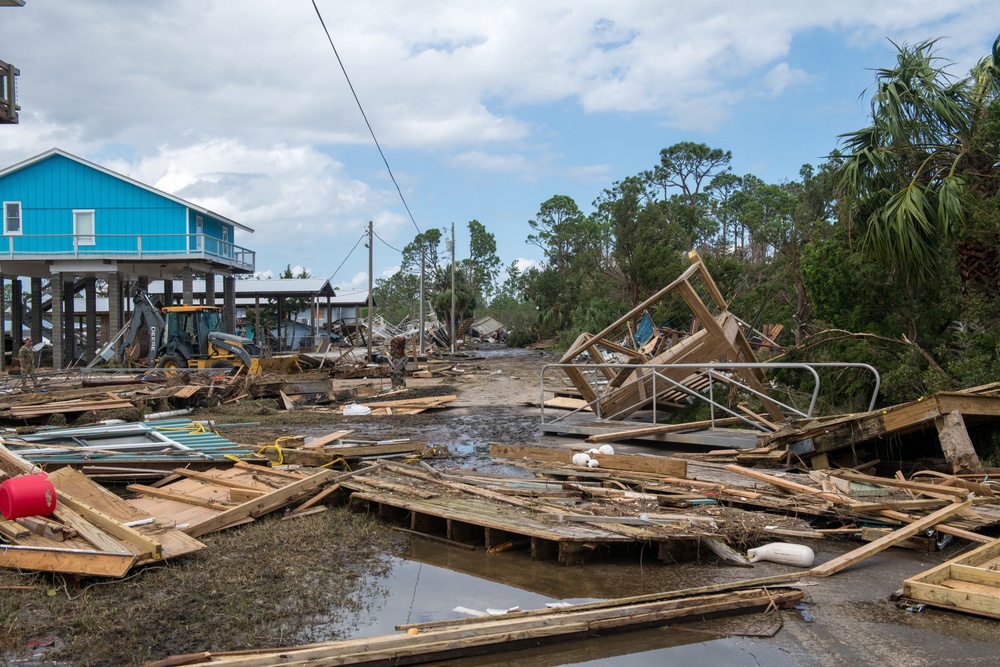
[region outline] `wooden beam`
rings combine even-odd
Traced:
[[[0,550],[0,567],[21,570],[28,570],[92,576],[123,577],[137,561],[137,555],[130,553],[113,553],[73,549],[51,548],[26,546],[4,545]]]
[[[206,472],[201,472],[182,468],[178,468],[171,471],[175,474],[185,477],[197,480],[210,484],[219,486],[249,490],[253,491],[260,490],[260,487],[255,486],[248,484],[213,475]]]
[[[783,479],[757,471],[749,469],[733,464],[726,464],[725,469],[732,471],[757,480],[766,482],[780,489],[816,497],[836,504],[847,505],[854,505],[857,501],[847,496],[835,493],[830,493],[788,480]]]
[[[932,528],[949,517],[971,507],[971,500],[959,503],[954,503],[923,518],[899,529],[885,536],[813,568],[809,571],[810,575],[823,577],[832,575],[872,555],[901,542],[913,536],[922,530]]]
[[[216,510],[223,510],[233,506],[222,503],[222,501],[197,497],[189,494],[138,484],[127,485],[127,490],[144,495],[148,496]]]
[[[375,470],[378,466],[372,466],[363,469],[339,475],[335,471],[327,469],[292,483],[258,498],[226,510],[215,516],[190,525],[183,531],[194,538],[222,528],[236,521],[250,517],[254,518],[275,510],[301,496],[319,488],[324,485],[340,482],[354,476]]]
[[[139,550],[136,555],[141,559],[149,558],[158,559],[162,558],[162,546],[160,542],[153,538],[140,532],[129,526],[85,503],[65,494],[57,492],[57,502],[69,507],[89,522],[116,538]]]
[[[982,463],[968,434],[961,411],[956,410],[934,420],[944,457],[948,463],[953,474],[984,474]]]
[[[685,423],[652,425],[629,430],[624,430],[591,435],[584,441],[588,443],[597,443],[618,442],[630,439],[665,433],[697,431],[718,426],[726,426],[745,422],[745,420],[738,417],[730,417],[713,420],[708,420]],[[547,407],[549,402],[545,401]]]
[[[687,462],[681,459],[658,456],[620,455],[594,455],[598,460],[602,468],[638,472],[645,472],[676,477],[685,477],[687,469]],[[569,450],[549,448],[535,448],[503,445],[494,442],[491,446],[490,455],[496,458],[526,458],[543,461],[553,461],[572,465],[572,457],[576,452]]]

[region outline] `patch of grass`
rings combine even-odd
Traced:
[[[291,521],[279,521],[277,516],[202,538],[208,548],[187,557],[151,566],[122,581],[98,579],[71,580],[58,575],[26,575],[0,570],[0,586],[31,584],[34,589],[3,591],[0,595],[0,659],[24,656],[30,639],[55,636],[57,646],[45,658],[75,665],[124,667],[175,654],[295,645],[303,642],[338,638],[329,635],[356,615],[359,607],[376,602],[382,596],[374,581],[392,565],[388,555],[399,553],[406,539],[367,516],[339,508],[333,509]]]

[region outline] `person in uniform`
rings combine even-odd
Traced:
[[[29,374],[33,373],[35,369],[34,360],[34,352],[31,338],[27,337],[18,354],[22,374]]]

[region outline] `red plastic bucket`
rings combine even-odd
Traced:
[[[53,513],[56,507],[56,495],[54,487],[44,473],[39,473],[11,478],[0,484],[0,514],[8,520],[29,516],[47,516]]]

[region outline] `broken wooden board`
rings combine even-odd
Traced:
[[[451,395],[380,401],[375,401],[358,404],[368,407],[374,411],[379,408],[389,408],[406,410],[409,409],[417,409],[422,410],[434,408],[444,408],[449,403],[457,400],[457,395]]]
[[[264,455],[277,464],[279,461],[284,464],[312,467],[321,467],[341,459],[346,460],[356,460],[368,457],[372,457],[419,453],[426,445],[422,443],[407,442],[403,443],[364,445],[344,445],[313,448],[307,446],[299,448],[282,447],[280,451],[274,448],[264,449]]]
[[[580,605],[520,614],[514,617],[490,616],[474,619],[458,619],[446,624],[423,624],[408,632],[277,649],[180,656],[146,664],[146,667],[164,667],[195,662],[239,667],[281,665],[327,665],[424,664],[523,647],[525,641],[532,645],[563,642],[572,639],[655,626],[709,615],[741,613],[775,607],[784,608],[796,605],[803,597],[802,591],[774,589],[752,590],[625,604],[607,601],[600,606]]]
[[[904,581],[903,596],[907,599],[946,609],[1000,619],[1000,549],[1000,540],[995,540],[972,551],[908,579]]]
[[[915,535],[922,530],[932,528],[952,516],[972,506],[971,500],[960,503],[955,503],[933,513],[878,539],[811,569],[809,575],[823,577],[832,575],[872,555],[901,542]]]
[[[596,454],[592,457],[599,461],[600,467],[615,470],[652,473],[676,477],[685,477],[688,463],[680,459],[656,456],[628,455],[612,455]],[[571,450],[548,448],[537,448],[513,446],[492,443],[490,453],[492,457],[499,458],[526,458],[541,461],[552,461],[572,465],[572,457],[576,452]]]
[[[187,554],[204,548],[203,544],[179,531],[168,528],[155,522],[147,515],[131,507],[122,499],[101,487],[78,471],[65,467],[51,473],[49,478],[57,491],[57,508],[50,519],[34,522],[51,530],[37,530],[7,537],[13,543],[0,547],[0,566],[22,569],[92,576],[122,577],[135,565]]]
[[[970,460],[965,423],[972,421],[979,424],[1000,421],[1000,396],[965,392],[940,392],[929,397],[870,412],[797,420],[778,431],[762,438],[761,444],[774,444],[783,447],[794,447],[801,456],[814,459],[813,468],[825,467],[826,454],[842,449],[855,448],[866,443],[938,427],[949,442],[943,444],[942,452],[956,470],[971,466],[974,470],[976,463]],[[944,417],[957,412],[946,425]]]
[[[121,399],[107,399],[95,400],[76,399],[63,401],[53,401],[43,404],[35,405],[13,406],[7,411],[12,418],[26,419],[34,417],[59,413],[126,409],[134,407],[133,403],[129,400]]]
[[[316,448],[323,447],[356,433],[356,429],[346,429],[332,432],[318,437],[314,437],[303,445],[303,447],[310,448]]]
[[[158,489],[133,485],[128,488],[139,495],[128,502],[164,522],[168,522],[192,537],[196,537],[250,521],[318,492],[324,486],[366,471],[341,474],[329,469],[296,473],[272,470],[266,467],[238,465],[232,468],[210,471],[196,475],[182,469],[174,471],[185,476]]]
[[[196,537],[220,529],[253,520],[249,506],[297,481],[308,478],[305,473],[289,473],[260,466],[235,466],[231,468],[213,469],[197,473],[184,469],[175,470],[179,478],[158,488],[134,485],[127,488],[138,496],[127,499],[130,505],[165,523]],[[247,500],[241,499],[240,492],[259,491],[259,495]],[[241,507],[244,511],[226,514]],[[274,509],[284,506],[280,502]],[[233,497],[233,490],[239,492]]]

